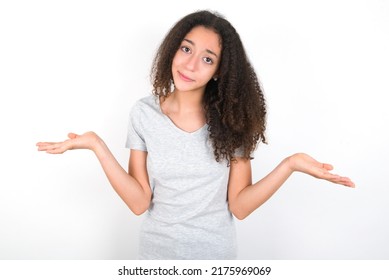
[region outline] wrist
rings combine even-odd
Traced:
[[[97,152],[100,150],[101,150],[102,146],[104,146],[104,142],[103,141],[95,132],[91,131],[86,133],[85,134],[87,142],[87,148],[96,153]]]
[[[112,157],[112,155],[108,147],[105,143],[100,137],[96,137],[94,147],[92,151],[93,151],[96,156],[100,161],[104,161]]]
[[[285,163],[287,167],[290,171],[292,173],[298,170],[297,165],[297,159],[300,155],[300,153],[297,153],[290,156],[285,159]]]
[[[95,153],[101,153],[104,149],[105,145],[106,146],[103,140],[97,135],[96,134],[93,138],[93,140],[91,142],[91,150]]]

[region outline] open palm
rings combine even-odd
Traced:
[[[81,135],[73,133],[69,133],[68,136],[69,137],[67,140],[60,142],[39,142],[35,145],[38,147],[38,151],[45,151],[51,154],[62,154],[68,150],[79,149],[88,149],[93,150],[99,138],[96,133],[92,132],[87,132]]]

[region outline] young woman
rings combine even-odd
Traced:
[[[258,182],[252,183],[250,160],[258,142],[265,142],[265,128],[266,108],[263,94],[255,73],[245,53],[244,48],[237,32],[229,22],[218,14],[207,11],[200,11],[184,16],[168,33],[157,52],[152,69],[153,94],[138,100],[131,110],[126,147],[130,148],[128,174],[119,164],[101,138],[92,131],[81,135],[70,133],[68,140],[61,142],[41,142],[37,144],[38,150],[57,155],[71,149],[89,149],[95,153],[114,189],[133,212],[137,215],[147,212],[141,231],[139,259],[235,259],[237,250],[233,216],[244,219],[274,194],[293,172],[301,172],[338,184],[353,187],[353,182],[348,178],[330,173],[331,165],[319,162],[308,155],[300,153],[287,157],[270,173]]]

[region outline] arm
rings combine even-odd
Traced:
[[[148,181],[148,177],[146,167],[146,162],[147,152],[135,151],[131,150],[129,165],[129,172],[127,173],[118,162],[104,142],[98,135],[93,132],[88,132],[82,135],[78,135],[70,132],[69,139],[62,142],[41,142],[37,143],[38,151],[45,151],[51,154],[61,154],[68,150],[77,149],[88,149],[93,151],[98,159],[109,181],[114,189],[127,205],[136,215],[140,215],[148,209],[151,199],[151,190]]]
[[[348,178],[333,174],[328,172],[334,168],[329,164],[320,163],[306,154],[300,153],[291,156],[285,159],[272,171],[262,179],[254,184],[251,181],[251,164],[249,160],[238,158],[237,161],[231,163],[228,191],[228,195],[229,207],[232,213],[239,219],[243,219],[264,203],[277,191],[293,172],[302,172],[319,179],[324,179],[337,184],[341,184],[350,187],[354,187],[354,183]]]

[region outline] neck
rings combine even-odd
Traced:
[[[198,92],[181,92],[177,90],[175,90],[171,95],[169,98],[171,98],[171,104],[173,107],[172,109],[177,112],[179,111],[182,112],[190,112],[202,110],[203,106],[202,107],[202,102],[203,94]]]

